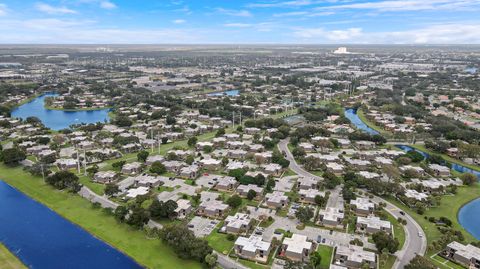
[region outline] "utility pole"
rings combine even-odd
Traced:
[[[236,128],[235,127],[235,113],[233,110],[232,115],[232,129]]]
[[[80,167],[79,152],[77,148],[77,150],[77,173],[80,174]]]
[[[86,167],[86,163],[87,161],[86,156],[86,152],[84,148],[84,175],[87,176]]]
[[[43,180],[45,181],[44,165],[42,162],[41,164],[41,168]]]
[[[160,150],[161,142],[159,133],[158,132],[157,136],[158,150],[159,155],[160,154]]]
[[[153,131],[153,127],[151,130],[151,139],[154,140]],[[154,150],[154,143],[152,143],[151,150],[152,154]]]

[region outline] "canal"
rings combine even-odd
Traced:
[[[38,97],[31,101],[18,107],[12,111],[12,117],[25,119],[28,117],[34,116],[40,119],[45,126],[53,130],[59,130],[67,128],[72,124],[105,122],[109,120],[108,113],[111,109],[104,109],[85,111],[73,111],[51,110],[44,108],[44,101],[46,97],[51,97],[58,96],[58,94],[48,93]]]
[[[379,134],[379,132],[369,127],[368,126],[368,125],[363,122],[357,114],[357,110],[353,108],[346,108],[344,113],[345,117],[349,119],[352,124],[358,129],[363,131],[371,135],[375,135]]]
[[[125,269],[138,269],[142,267],[129,257],[107,244],[93,236],[78,226],[70,222],[45,206],[39,203],[0,180],[0,241],[29,268],[48,269],[86,269],[102,269],[106,268]]]

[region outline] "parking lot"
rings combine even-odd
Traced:
[[[219,223],[219,221],[217,220],[213,220],[196,216],[188,223],[188,228],[192,231],[194,232],[195,236],[200,237],[204,237],[209,235],[215,228]]]

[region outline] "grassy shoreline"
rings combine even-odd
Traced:
[[[411,144],[412,145],[407,145],[431,155],[438,155],[448,162],[458,164],[470,169],[477,171],[480,171],[480,166],[475,165],[471,164],[468,164],[462,161],[451,157],[445,154],[437,153],[432,151],[428,149],[424,146],[423,145]]]
[[[202,268],[200,264],[194,261],[184,260],[178,258],[172,249],[157,239],[152,240],[148,240],[144,232],[136,230],[125,224],[118,223],[113,216],[100,209],[93,209],[91,203],[77,195],[66,192],[56,190],[48,185],[40,178],[32,176],[19,167],[13,168],[6,167],[2,164],[0,167],[0,172],[2,180],[23,193],[53,210],[66,219],[79,226],[94,236],[134,259],[138,263],[148,268]]]
[[[54,110],[70,112],[88,111],[95,111],[99,110],[112,109],[113,107],[109,106],[111,107],[95,108],[81,108],[67,109],[55,107],[44,105],[44,108],[48,110]]]
[[[387,131],[379,126],[378,126],[370,121],[369,121],[361,108],[358,108],[357,111],[357,115],[360,119],[363,122],[370,128],[378,132],[383,135],[387,136],[391,136],[392,134],[392,133]]]
[[[27,267],[5,246],[1,243],[0,244],[0,264],[1,268],[6,269],[26,269]]]
[[[443,196],[441,202],[440,206],[427,209],[424,215],[420,215],[397,200],[393,198],[388,198],[387,200],[400,208],[414,218],[417,223],[422,227],[425,233],[428,245],[429,245],[435,240],[439,239],[442,235],[440,231],[437,228],[435,224],[428,221],[428,217],[433,217],[438,218],[442,216],[446,217],[452,221],[452,228],[461,231],[465,238],[464,244],[474,241],[479,241],[459,224],[458,213],[463,206],[475,200],[480,198],[480,183],[478,183],[473,186],[462,186],[457,189],[457,194],[448,196]],[[449,268],[439,263],[430,257],[436,252],[427,250],[426,256],[439,267],[449,269]]]

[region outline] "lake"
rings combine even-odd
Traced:
[[[460,224],[470,233],[477,239],[480,240],[480,213],[479,215],[480,209],[480,199],[477,199],[463,206],[460,210],[458,214],[458,219]]]
[[[124,269],[138,269],[143,268],[129,257],[93,236],[78,226],[70,222],[45,206],[30,198],[4,182],[0,180],[0,241],[26,265],[30,268],[47,269],[61,269],[65,268],[72,269],[103,269],[107,268]]]
[[[471,74],[475,74],[477,72],[477,68],[475,67],[469,67],[468,69],[467,67],[464,71]]]
[[[358,129],[363,131],[371,135],[375,135],[379,134],[379,132],[369,127],[361,120],[357,114],[357,110],[352,108],[346,108],[344,113],[345,117],[349,119],[354,126]]]
[[[109,120],[108,113],[111,109],[103,109],[87,111],[73,111],[51,110],[44,108],[44,101],[47,96],[48,97],[58,96],[58,94],[50,93],[38,97],[31,101],[18,107],[12,111],[12,117],[26,119],[27,117],[34,116],[40,119],[45,126],[53,130],[59,130],[67,128],[72,124],[105,122]]]
[[[229,91],[217,92],[206,94],[209,96],[238,96],[239,94],[239,90],[227,90]]]

